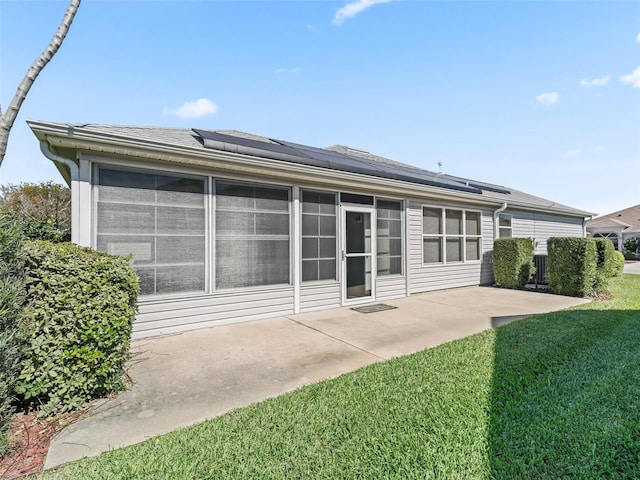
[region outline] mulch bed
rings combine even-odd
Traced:
[[[67,414],[51,418],[38,418],[38,411],[34,411],[26,413],[14,413],[8,433],[9,433],[9,446],[4,456],[0,460],[0,480],[15,479],[38,473],[42,471],[48,451],[51,439],[55,434],[77,417],[78,413]]]

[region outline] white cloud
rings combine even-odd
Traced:
[[[332,22],[335,25],[342,25],[346,19],[352,18],[354,17],[363,11],[377,4],[387,3],[393,0],[354,0],[353,2],[349,3],[337,10]]]
[[[299,73],[302,69],[299,67],[294,67],[292,68],[278,68],[274,70],[274,73],[279,74],[292,74]]]
[[[629,84],[636,88],[640,88],[640,66],[636,68],[629,74],[619,77],[620,82],[624,84]]]
[[[552,105],[558,102],[561,95],[557,92],[549,92],[547,93],[543,93],[536,96],[536,101],[541,104],[544,105]]]
[[[580,85],[587,88],[604,86],[608,84],[611,78],[611,75],[607,75],[602,77],[596,78],[589,80],[582,80],[580,81]]]
[[[218,108],[217,105],[207,98],[201,98],[194,101],[190,101],[186,102],[177,109],[164,108],[164,115],[173,115],[181,119],[199,118],[208,115],[216,113]]]
[[[636,42],[640,44],[640,34],[639,32],[636,38]]]

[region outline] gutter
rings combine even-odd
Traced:
[[[39,139],[47,141],[53,149],[57,146],[82,150],[88,153],[153,161],[207,169],[214,167],[220,170],[243,175],[267,175],[273,178],[295,180],[302,183],[310,181],[314,183],[332,185],[355,190],[353,186],[358,185],[357,190],[373,188],[388,195],[400,192],[404,195],[410,194],[421,199],[441,199],[485,205],[490,208],[502,204],[505,200],[443,188],[412,183],[405,181],[379,178],[361,174],[332,171],[324,168],[308,166],[287,162],[278,168],[269,160],[248,154],[212,150],[208,151],[190,146],[178,145],[150,139],[134,139],[121,135],[98,133],[84,130],[81,125],[75,126],[28,120],[28,125]],[[585,215],[594,215],[590,212],[570,211],[550,206],[524,204],[517,201],[510,201],[510,207],[524,210],[584,218]],[[56,155],[60,166],[64,165],[73,170],[68,161]]]
[[[79,165],[71,159],[63,157],[51,151],[49,143],[44,140],[40,140],[40,149],[44,156],[53,162],[56,166],[63,165],[67,167],[69,171],[70,179],[67,179],[71,190],[71,240],[73,243],[80,244],[80,239],[79,235],[80,227],[80,209],[79,188],[80,172]]]
[[[508,206],[507,202],[504,202],[502,206],[494,211],[493,213],[494,225],[494,239],[500,238],[499,237],[499,223],[498,218],[500,213],[506,210]]]
[[[72,182],[79,179],[79,166],[75,162],[70,159],[63,157],[52,152],[49,147],[49,143],[41,139],[40,144],[40,149],[43,154],[50,160],[55,163],[59,163],[64,165],[69,168],[70,177],[70,181]]]

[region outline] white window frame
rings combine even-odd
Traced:
[[[482,240],[483,236],[482,227],[482,211],[473,209],[445,206],[421,205],[421,229],[422,233],[421,252],[421,256],[422,266],[469,264],[480,263],[482,260]],[[442,261],[425,263],[424,254],[424,238],[440,238],[440,254]],[[440,210],[441,233],[437,234],[433,233],[424,233],[424,209],[435,210]],[[462,234],[446,234],[446,210],[462,212]],[[447,237],[461,239],[462,245],[462,261],[447,261],[446,254],[446,243]],[[467,234],[466,227],[467,212],[472,213],[477,213],[478,217],[480,230],[479,234]],[[467,239],[477,239],[479,242],[479,259],[467,260],[466,245]]]
[[[378,231],[377,227],[378,215],[377,216],[378,208],[378,202],[383,201],[399,203],[400,205],[400,229],[401,251],[400,256],[401,268],[400,273],[394,273],[386,275],[378,275],[383,278],[400,277],[404,276],[405,270],[405,227],[404,222],[405,202],[400,199],[381,197],[376,197],[374,206],[376,210],[376,247],[378,244]],[[378,253],[376,250],[376,258],[378,257]]]
[[[300,232],[299,237],[296,241],[300,243],[300,257],[298,261],[300,265],[300,285],[321,284],[334,284],[338,282],[340,277],[339,258],[338,251],[340,243],[340,220],[339,195],[337,191],[320,190],[312,188],[308,188],[300,187],[300,209],[299,216]],[[335,278],[333,279],[302,280],[302,263],[304,259],[302,253],[302,241],[304,237],[302,230],[302,223],[304,214],[304,203],[303,198],[304,192],[332,195],[334,196],[335,240]],[[321,216],[331,216],[327,214],[318,214]],[[319,234],[316,238],[322,238]],[[321,258],[317,258],[316,261],[321,260]]]
[[[213,176],[212,179],[213,188],[212,192],[213,202],[212,209],[210,214],[212,227],[211,235],[212,239],[212,247],[210,257],[212,265],[212,272],[211,291],[214,293],[218,292],[231,293],[239,291],[261,290],[293,286],[294,267],[293,238],[294,231],[293,224],[293,189],[291,186],[274,183],[264,183],[259,181],[243,180],[221,176],[222,177]],[[288,257],[289,267],[289,277],[286,283],[278,283],[263,285],[240,286],[228,287],[217,287],[217,252],[215,246],[217,238],[216,234],[218,205],[218,184],[219,182],[251,187],[261,187],[284,190],[288,191],[288,208],[287,212],[289,219],[289,253]]]
[[[497,218],[498,226],[498,238],[509,238],[513,237],[513,215],[506,213],[499,213]],[[508,219],[510,225],[506,226],[500,225],[501,219]],[[510,231],[510,236],[506,237],[502,235],[502,229]]]
[[[211,230],[211,185],[209,175],[177,169],[164,170],[153,168],[143,168],[133,167],[127,164],[100,159],[92,162],[92,187],[91,206],[92,210],[91,235],[91,242],[92,248],[97,249],[98,245],[98,205],[100,201],[100,171],[104,169],[143,174],[147,175],[176,176],[204,181],[204,202],[205,218],[204,241],[205,245],[204,260],[204,279],[205,285],[203,291],[143,294],[139,294],[139,301],[154,301],[166,298],[185,297],[197,297],[211,293],[213,283],[211,278],[212,258],[211,243],[212,239]]]

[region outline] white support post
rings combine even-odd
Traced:
[[[292,191],[293,201],[293,233],[292,237],[293,267],[294,304],[294,313],[296,314],[300,313],[300,296],[301,274],[301,224],[300,201],[300,189],[298,186],[294,186]]]

